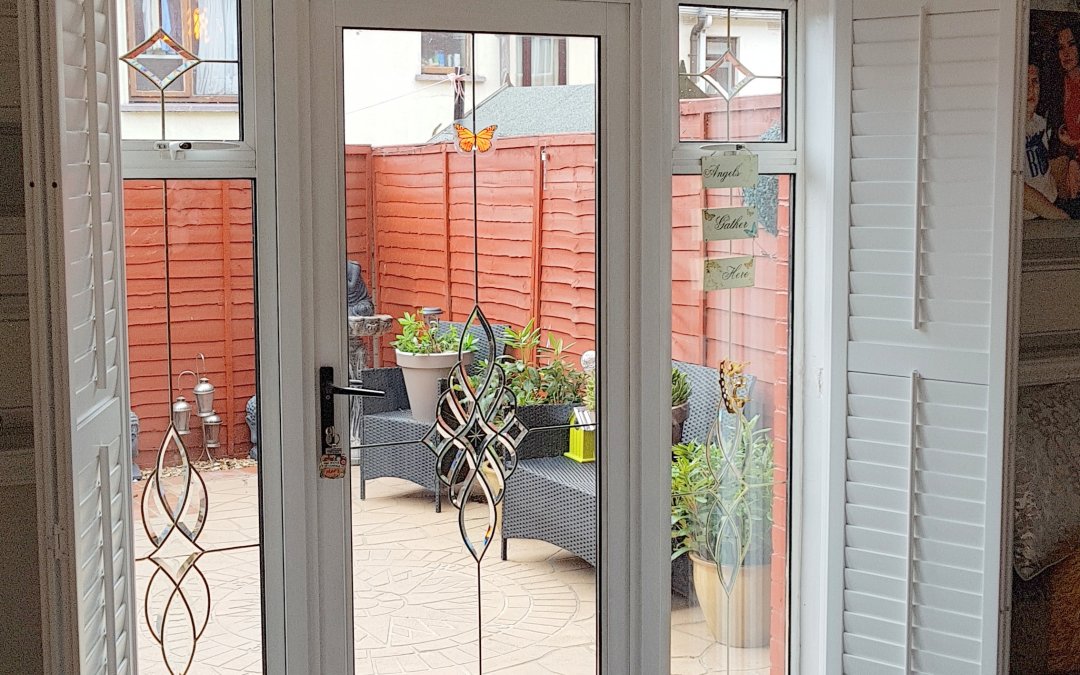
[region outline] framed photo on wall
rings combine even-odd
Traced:
[[[1051,2],[1033,3],[1029,21],[1029,45],[1026,72],[1026,104],[1024,108],[1025,151],[1023,204],[1025,221],[1039,218],[1057,220],[1080,219],[1080,10],[1075,3]]]

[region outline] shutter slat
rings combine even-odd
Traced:
[[[964,346],[974,350],[985,351],[989,348],[989,338],[980,326],[954,325],[948,323],[935,325],[934,330],[919,333],[904,341],[908,347],[923,347],[932,348],[943,342],[953,345]],[[887,345],[894,341],[901,342],[896,338],[904,328],[904,320],[899,318],[893,319],[882,319],[853,317],[849,321],[851,339],[879,345]]]
[[[924,28],[920,28],[920,2],[856,0],[852,26],[849,298],[844,627],[844,671],[854,673],[906,672],[931,672],[947,663],[954,672],[977,672],[982,664],[983,604],[978,592],[983,580],[986,508],[987,392],[993,251],[995,160],[998,150],[998,12],[988,3],[975,0],[930,1]]]
[[[902,644],[896,644],[852,633],[845,632],[844,641],[845,654],[857,658],[850,665],[845,662],[845,672],[854,675],[861,673],[876,674],[895,673],[903,673],[903,666],[891,667],[887,664],[904,663],[904,648]]]

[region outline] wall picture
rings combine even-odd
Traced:
[[[1080,219],[1080,12],[1033,9],[1030,14],[1030,34],[1026,74],[1026,103],[1024,107],[1025,153],[1023,165],[1025,180],[1023,200],[1025,219]]]

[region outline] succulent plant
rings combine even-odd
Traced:
[[[691,394],[691,388],[688,380],[686,374],[676,368],[672,368],[672,376],[671,374],[672,383],[671,406],[677,407],[689,401]]]

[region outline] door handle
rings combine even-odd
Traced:
[[[342,387],[329,382],[324,385],[323,392],[323,396],[341,395],[352,396],[377,397],[385,397],[385,391],[362,388],[355,386],[363,383],[358,380],[350,380],[350,387]]]
[[[322,455],[340,455],[342,452],[340,434],[336,431],[334,412],[334,395],[377,397],[384,397],[386,392],[354,386],[344,387],[333,384],[334,368],[329,366],[324,366],[319,368],[320,416],[319,445]],[[361,383],[355,380],[350,380],[350,385],[356,385]]]

